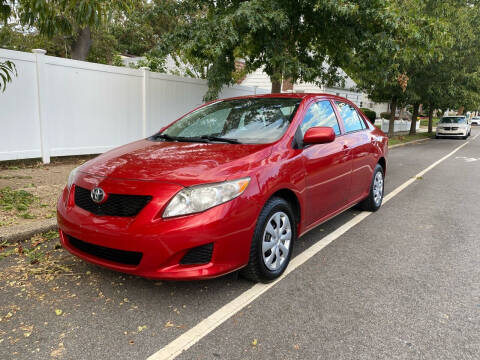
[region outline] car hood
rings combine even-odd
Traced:
[[[140,140],[109,151],[89,161],[82,166],[78,171],[97,176],[124,179],[170,182],[186,186],[190,186],[203,183],[224,181],[242,176],[251,169],[262,164],[267,159],[271,152],[271,144],[236,144],[171,142]]]

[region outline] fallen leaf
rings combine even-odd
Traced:
[[[65,350],[64,344],[62,343],[60,343],[57,349],[53,350],[50,355],[50,356],[54,358],[61,357],[63,354]]]
[[[58,316],[62,315],[63,311],[60,309],[56,309],[55,312],[56,315]]]
[[[257,343],[257,339],[253,339],[252,344],[254,346],[256,346],[258,342]]]
[[[146,329],[148,327],[145,325],[141,326],[138,326],[137,328],[138,332],[140,332]]]

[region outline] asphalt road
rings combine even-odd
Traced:
[[[480,138],[472,139],[479,131],[475,129],[468,144],[413,183],[384,205],[378,212],[367,217],[254,301],[181,354],[179,359],[480,359],[480,239],[478,232],[480,221]],[[157,282],[120,274],[85,263],[58,249],[51,252],[51,262],[68,268],[67,273],[31,275],[31,265],[25,265],[23,259],[13,256],[0,260],[0,359],[144,359],[153,354],[252,286],[250,282],[230,276],[204,282]],[[386,186],[387,194],[462,144],[465,140],[439,139],[390,150]],[[358,210],[352,209],[311,231],[296,243],[295,255],[307,249],[358,214]],[[30,275],[24,276],[25,266]]]

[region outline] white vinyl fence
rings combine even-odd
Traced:
[[[395,120],[394,125],[394,133],[401,132],[405,132],[410,131],[411,121],[405,120]],[[381,130],[386,133],[388,133],[389,125],[389,120],[381,118]],[[420,127],[420,121],[417,121],[416,125],[416,129],[417,131]]]
[[[0,94],[0,160],[8,160],[41,157],[45,163],[49,162],[51,156],[57,156],[101,153],[112,148],[150,135],[177,118],[202,103],[202,98],[208,88],[205,80],[187,78],[151,72],[146,67],[140,70],[104,65],[47,56],[44,50],[37,49],[30,53],[0,49],[0,61],[11,60],[17,67],[18,74],[8,86],[5,92]],[[253,94],[264,91],[254,88],[239,86],[224,88],[221,94],[221,98]]]

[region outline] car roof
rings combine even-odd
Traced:
[[[269,94],[260,94],[243,96],[220,99],[223,100],[227,100],[257,98],[293,98],[304,99],[322,97],[326,97],[330,99],[345,101],[352,103],[351,101],[345,98],[331,94],[325,93],[273,93]]]

